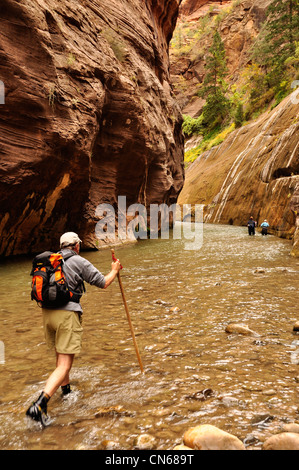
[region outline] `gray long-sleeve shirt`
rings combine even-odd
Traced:
[[[75,255],[66,260],[64,266],[64,271],[67,278],[68,284],[71,291],[82,292],[83,290],[82,281],[85,281],[90,284],[96,286],[100,288],[104,288],[105,284],[105,279],[104,275],[93,266],[93,264],[70,249],[67,248],[60,251],[64,257],[66,255],[70,252],[75,253]],[[73,311],[83,313],[80,303],[70,301],[64,306],[59,309]]]

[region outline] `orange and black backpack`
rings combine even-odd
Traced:
[[[32,276],[31,295],[31,299],[36,301],[40,307],[53,308],[61,307],[65,305],[70,301],[76,302],[78,303],[82,294],[71,292],[68,286],[67,280],[63,268],[65,260],[76,254],[74,253],[70,253],[63,257],[62,254],[46,251],[36,256],[33,261],[32,266],[32,270],[30,274]]]

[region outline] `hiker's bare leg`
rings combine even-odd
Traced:
[[[69,371],[68,371],[64,381],[63,382],[62,384],[61,382],[61,386],[63,386],[69,384]],[[59,353],[56,352],[56,367],[58,367],[58,363]],[[74,359],[74,354],[73,357]]]
[[[74,354],[68,354],[56,353],[57,357],[56,362],[56,368],[50,376],[47,381],[43,392],[47,393],[51,397],[59,387],[59,386],[69,384],[69,373],[73,364]]]

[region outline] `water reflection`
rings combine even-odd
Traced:
[[[8,261],[0,266],[0,339],[5,345],[5,364],[0,364],[0,449],[102,449],[112,444],[122,449],[134,449],[134,439],[145,432],[156,438],[156,448],[170,449],[182,441],[183,434],[191,426],[207,423],[216,425],[259,448],[262,438],[278,430],[283,423],[298,419],[298,369],[299,345],[292,329],[298,310],[298,260],[289,256],[290,242],[272,237],[247,237],[246,228],[204,225],[204,245],[197,251],[184,250],[184,240],[147,240],[117,249],[116,253],[125,268],[121,273],[127,301],[145,371],[144,376],[140,372],[117,281],[106,292],[89,286],[83,300],[84,314],[84,344],[82,352],[76,359],[72,373],[74,395],[68,400],[61,400],[58,393],[50,400],[49,409],[53,424],[41,432],[37,426],[28,426],[24,413],[34,395],[38,394],[55,363],[45,346],[39,309],[29,300],[31,259]],[[83,254],[105,273],[110,267],[110,250]],[[227,335],[225,328],[230,321],[246,323],[258,336]],[[207,389],[212,391],[203,401],[201,392]]]

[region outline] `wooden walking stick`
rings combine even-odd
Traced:
[[[127,304],[125,297],[122,283],[119,271],[117,275],[120,288],[123,301],[128,321],[129,324],[132,337],[136,353],[140,367],[142,373],[144,373],[144,371],[142,363],[137,344],[135,337],[134,331],[130,316],[128,309]],[[112,257],[113,261],[118,261],[115,257],[114,249],[111,249]]]

